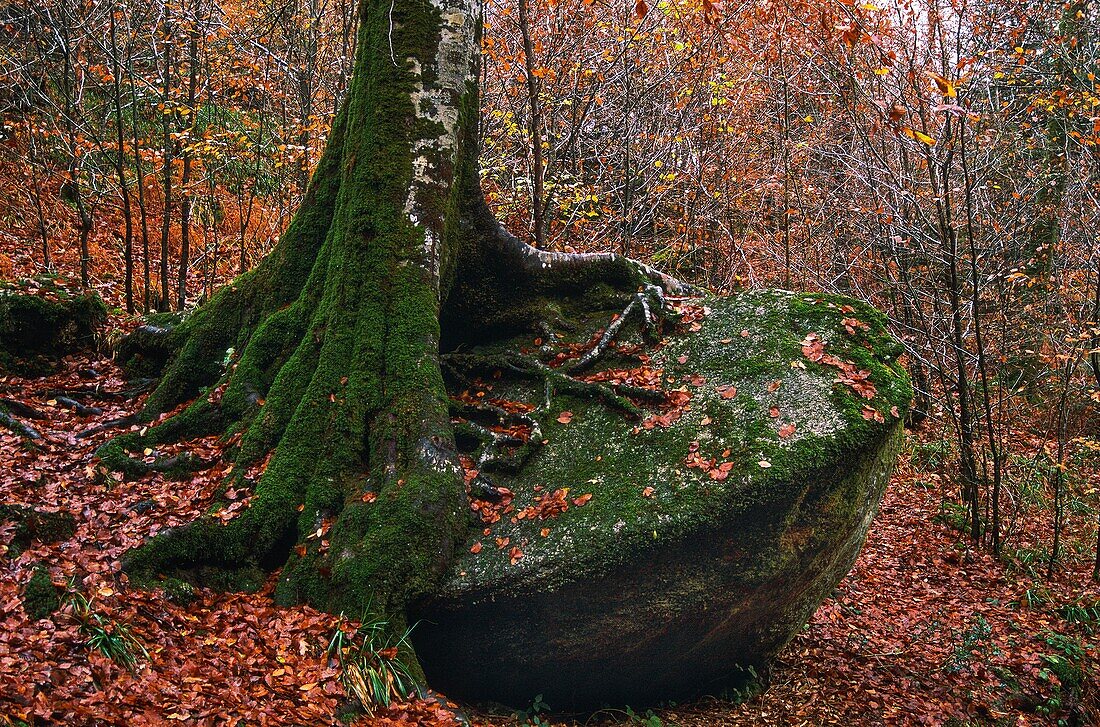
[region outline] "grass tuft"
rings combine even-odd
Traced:
[[[351,635],[338,626],[332,637],[326,652],[327,657],[339,663],[341,681],[348,694],[354,696],[369,716],[374,716],[375,710],[388,708],[393,702],[405,700],[416,692],[418,685],[405,656],[413,652],[408,640],[413,628],[405,629],[396,639],[388,621],[380,618],[366,619]]]

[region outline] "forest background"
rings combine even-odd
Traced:
[[[483,187],[493,209],[512,231],[549,250],[616,250],[723,293],[764,286],[837,292],[869,300],[888,315],[917,389],[908,451],[886,502],[883,549],[928,548],[930,568],[966,607],[939,622],[943,638],[936,666],[989,688],[944,700],[943,715],[1026,712],[1072,720],[1096,714],[1093,651],[1100,624],[1100,436],[1100,89],[1100,7],[1095,1],[921,0],[894,3],[676,0],[489,0],[484,20],[481,123]],[[137,3],[15,0],[0,7],[0,175],[8,182],[0,203],[0,278],[41,287],[44,274],[98,292],[119,316],[190,307],[264,257],[295,212],[348,79],[355,24],[352,0],[152,0]],[[902,593],[914,553],[871,573],[865,556],[852,578],[887,579]],[[811,628],[830,629],[855,599],[828,601]],[[820,634],[796,642],[791,658],[827,649]],[[900,528],[897,514],[914,507],[929,517]],[[1027,649],[997,641],[1013,629],[1026,633]],[[846,660],[864,648],[845,630]],[[805,688],[808,665],[785,682]],[[1004,675],[976,665],[1004,661]],[[898,695],[910,673],[890,683]]]

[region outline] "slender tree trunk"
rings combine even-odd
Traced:
[[[34,200],[41,243],[42,265],[48,271],[52,271],[53,267],[46,224],[45,213],[42,201],[42,193],[38,173],[37,145],[35,141],[35,131],[31,128],[28,133],[29,164]]]
[[[790,124],[789,81],[786,70],[785,53],[785,38],[782,33],[778,39],[779,47],[779,65],[782,82],[782,90],[779,116],[781,128],[781,150],[783,170],[782,197],[782,244],[784,256],[784,288],[791,289],[791,251],[790,228],[790,180],[791,174],[790,151]]]
[[[545,244],[544,185],[544,168],[542,142],[542,129],[541,106],[539,95],[539,80],[536,74],[537,66],[534,46],[531,34],[527,0],[518,0],[519,22],[523,48],[524,72],[528,95],[529,119],[528,130],[532,156],[531,173],[531,212],[533,235],[536,247],[542,248]]]
[[[85,289],[90,288],[90,262],[89,239],[92,227],[92,220],[83,196],[81,177],[82,161],[78,144],[75,115],[77,110],[76,90],[77,86],[76,51],[73,46],[72,25],[76,22],[76,18],[66,17],[62,23],[61,34],[63,59],[64,63],[62,85],[64,122],[70,157],[64,197],[68,197],[76,209],[78,216],[78,224],[81,286]]]
[[[128,45],[127,70],[131,104],[131,128],[135,169],[135,186],[141,233],[142,263],[143,268],[142,291],[143,311],[149,312],[151,305],[151,278],[150,239],[147,210],[145,198],[145,179],[139,130],[138,102],[134,72],[134,61]]]
[[[255,203],[255,187],[248,187],[242,182],[239,187],[237,196],[238,200],[239,255],[238,273],[243,274],[248,268],[247,241],[247,233]],[[254,160],[254,169],[252,177],[254,179],[260,174],[262,165],[262,157],[258,150],[264,137],[267,114],[265,110],[261,110],[259,116],[256,145],[257,149]],[[244,202],[247,194],[247,204]]]
[[[177,310],[183,311],[186,307],[187,275],[189,267],[192,199],[189,187],[192,172],[193,156],[187,145],[192,134],[188,133],[183,152],[183,163],[180,186],[181,228],[181,244],[177,288]],[[189,74],[187,98],[187,107],[189,111],[187,117],[189,130],[193,130],[197,113],[196,105],[199,67],[199,29],[193,26],[189,32],[188,52],[189,56]],[[194,17],[190,20],[195,26],[198,22],[198,18]]]
[[[169,258],[172,200],[172,171],[174,152],[174,142],[172,136],[175,114],[171,108],[171,96],[174,59],[173,20],[169,13],[165,19],[164,58],[161,108],[162,134],[162,179],[163,201],[159,272],[160,282],[160,301],[157,307],[170,311],[171,303],[169,284]]]
[[[109,28],[112,59],[112,85],[116,132],[116,172],[118,179],[124,219],[124,251],[125,277],[124,281],[126,310],[129,314],[135,312],[133,284],[134,269],[133,252],[133,226],[131,202],[125,171],[126,159],[125,155],[124,126],[121,105],[121,73],[120,50],[118,46],[115,14],[117,10],[112,6],[109,11]]]
[[[1052,470],[1051,481],[1053,496],[1053,532],[1051,549],[1048,561],[1047,577],[1052,578],[1061,554],[1062,531],[1064,527],[1065,469],[1068,416],[1068,400],[1074,372],[1076,368],[1076,356],[1064,364],[1060,393],[1055,410],[1056,462]]]
[[[970,305],[977,357],[977,366],[981,387],[981,401],[985,423],[985,434],[992,464],[992,479],[990,531],[991,535],[990,543],[994,554],[999,554],[1001,546],[1001,516],[1000,509],[1003,479],[1003,462],[994,420],[991,387],[983,326],[980,314],[981,306],[981,279],[978,268],[978,254],[976,242],[977,228],[975,220],[975,202],[973,193],[976,183],[971,173],[965,121],[959,121],[960,158],[964,182],[964,201],[966,212],[966,231],[968,242],[968,256],[971,284],[971,298]]]

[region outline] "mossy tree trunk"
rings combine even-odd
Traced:
[[[160,535],[129,555],[125,567],[139,579],[185,571],[211,584],[214,574],[285,565],[276,594],[281,602],[305,602],[358,617],[368,609],[401,618],[405,604],[431,591],[466,533],[468,512],[439,361],[441,337],[456,341],[527,327],[560,309],[559,303],[596,288],[627,296],[646,283],[676,289],[676,281],[614,254],[567,255],[534,250],[509,235],[488,212],[478,182],[476,134],[479,6],[475,0],[361,0],[357,55],[348,93],[297,216],[271,255],[166,334],[176,353],[141,416],[146,422],[195,400],[145,433],[119,436],[100,451],[106,465],[120,470],[138,464],[127,453],[168,441],[221,432],[233,443],[231,480],[256,486],[247,510],[225,525],[212,516]]]

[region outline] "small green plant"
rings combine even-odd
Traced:
[[[365,619],[351,635],[338,626],[326,650],[327,658],[338,661],[341,681],[348,693],[354,696],[368,715],[373,716],[376,709],[389,707],[393,702],[406,699],[416,692],[418,684],[406,660],[406,654],[411,651],[408,641],[412,626],[395,638],[388,621],[378,618]]]
[[[543,694],[537,694],[527,710],[517,710],[513,716],[519,723],[525,727],[549,727],[550,723],[541,716],[549,711],[550,707],[543,699]]]
[[[1034,579],[1043,579],[1049,556],[1047,549],[1040,547],[1024,547],[1002,552],[1002,559],[1010,570],[1027,575]],[[1027,603],[1030,608],[1040,604]]]
[[[149,653],[143,645],[133,634],[127,625],[118,622],[97,611],[93,600],[88,598],[82,593],[70,587],[65,599],[72,608],[73,617],[80,623],[79,631],[89,649],[98,651],[115,663],[125,668],[135,674],[142,659],[149,659]]]
[[[969,518],[970,514],[968,508],[961,504],[951,501],[945,500],[941,502],[940,512],[933,517],[933,522],[942,524],[957,531],[965,533],[969,532],[970,526]]]
[[[644,727],[664,727],[664,723],[652,710],[648,710],[642,715],[635,713],[633,709],[628,706],[624,709],[631,724],[641,725]]]
[[[945,439],[915,444],[912,451],[912,462],[914,467],[923,472],[934,472],[951,459],[953,450],[953,446],[950,440]]]
[[[943,667],[944,671],[954,674],[962,671],[975,656],[984,656],[990,653],[997,655],[1001,652],[988,643],[993,630],[986,618],[980,614],[976,614],[970,626],[962,635],[961,641],[947,658]]]
[[[1065,604],[1056,609],[1057,613],[1069,624],[1078,626],[1088,634],[1093,634],[1100,631],[1100,601],[1090,602],[1077,602]]]
[[[1086,649],[1078,639],[1051,631],[1045,631],[1038,636],[1054,651],[1040,656],[1043,665],[1039,672],[1039,677],[1051,684],[1053,693],[1045,701],[1036,708],[1036,713],[1044,715],[1053,715],[1079,699],[1089,677],[1087,667],[1088,661]],[[1059,724],[1064,724],[1064,720],[1059,720]]]
[[[1053,463],[1046,455],[1039,455],[1034,458],[1016,454],[1009,454],[1006,466],[1006,471],[1012,474],[1007,484],[1016,492],[1022,504],[1033,507],[1044,507],[1048,505],[1047,484],[1052,473]]]

